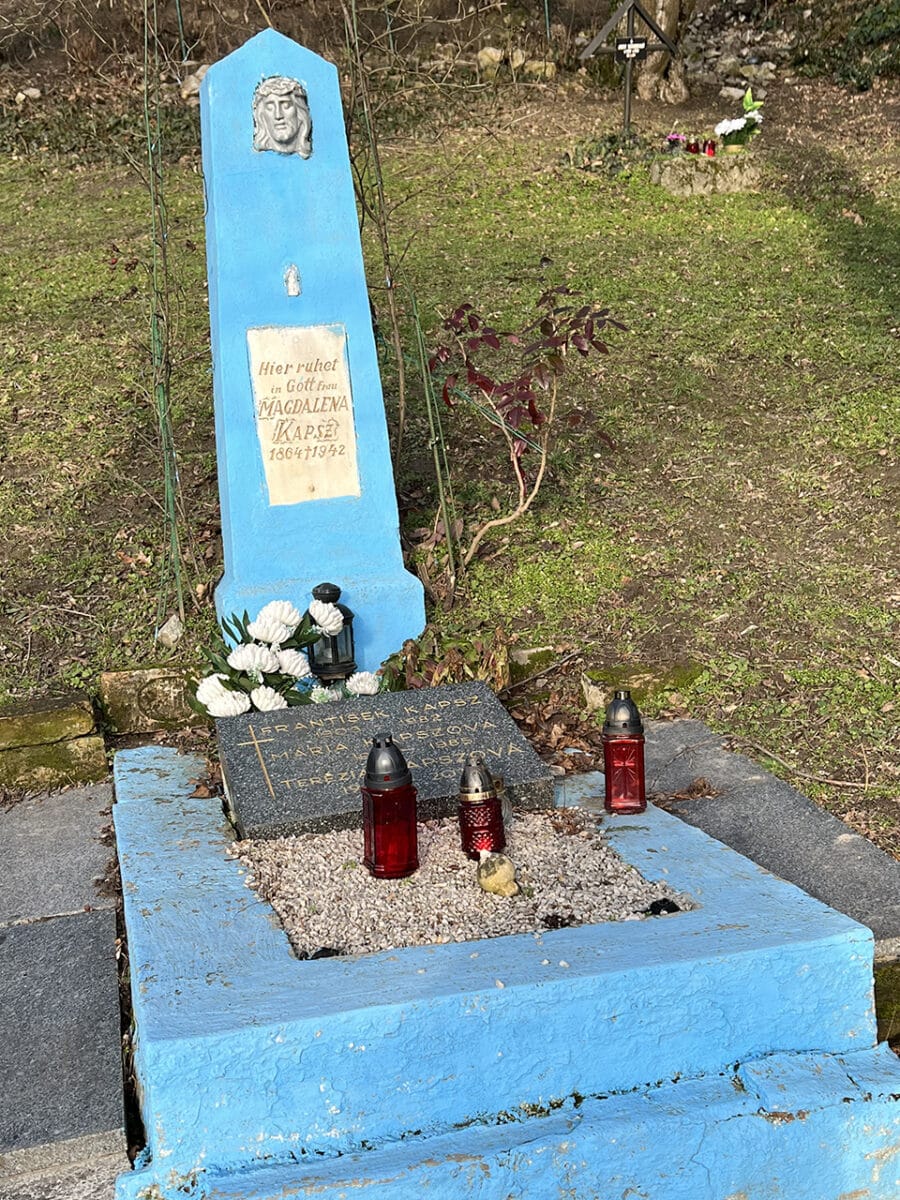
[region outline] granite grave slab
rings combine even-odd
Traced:
[[[529,808],[550,807],[553,802],[553,777],[488,687],[479,681],[427,689],[390,693],[337,704],[310,705],[269,713],[250,713],[217,721],[218,742],[231,816],[241,836],[262,838],[361,826],[360,786],[373,735],[389,731],[409,762],[417,792],[420,820],[455,813],[463,762],[469,750],[481,751],[493,773],[503,777],[507,794],[514,805]]]
[[[5,848],[3,870],[0,874],[0,924],[80,912],[86,907],[115,909],[114,897],[99,895],[96,883],[102,879],[114,857],[114,849],[101,841],[102,832],[111,822],[112,789],[110,784],[98,784],[68,791],[31,797],[0,813],[0,837]]]

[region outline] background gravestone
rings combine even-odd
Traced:
[[[358,615],[354,627],[359,668],[371,670],[425,626],[423,588],[403,567],[387,430],[364,271],[337,71],[332,64],[270,29],[209,69],[201,90],[202,144],[207,210],[206,229],[218,464],[225,570],[215,596],[219,617],[249,610],[251,617],[270,599],[291,599],[303,612],[315,585],[327,579],[342,587],[342,600]]]

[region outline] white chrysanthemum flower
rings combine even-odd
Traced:
[[[249,710],[251,706],[250,696],[241,691],[230,691],[223,688],[221,694],[214,697],[206,703],[207,712],[211,716],[219,718],[239,715]]]
[[[372,672],[361,671],[353,674],[346,680],[345,685],[348,691],[354,695],[360,696],[365,695],[374,695],[378,693],[380,686],[380,679]]]
[[[199,681],[196,690],[196,699],[203,707],[208,707],[210,701],[217,699],[222,693],[228,691],[223,686],[223,682],[228,677],[222,674],[214,674]]]
[[[286,650],[276,650],[275,653],[278,660],[280,672],[298,679],[303,678],[311,673],[307,656],[303,652],[293,649]]]
[[[342,699],[341,692],[336,689],[317,686],[310,691],[310,698],[312,702],[318,704],[338,701]]]
[[[296,626],[291,626],[270,617],[264,617],[262,613],[255,620],[247,624],[248,634],[260,642],[278,644],[287,640],[293,633]]]
[[[761,122],[763,119],[763,115],[757,110],[753,110],[746,114],[748,119],[750,119],[756,122]]]
[[[738,118],[725,119],[717,124],[714,131],[717,136],[722,137],[741,130],[745,127],[746,122],[746,118],[742,117]]]
[[[336,605],[313,599],[309,606],[309,612],[312,619],[321,632],[328,636],[336,636],[343,629],[343,617]]]
[[[290,601],[284,600],[277,600],[269,603],[262,608],[257,616],[257,620],[276,621],[290,627],[292,633],[302,620],[302,615]]]
[[[256,709],[262,712],[274,711],[287,708],[288,704],[284,697],[270,687],[263,685],[252,690],[249,698]]]
[[[245,671],[253,675],[270,672],[277,672],[279,668],[278,659],[268,646],[254,644],[239,644],[228,656],[227,660],[228,665],[237,671]]]

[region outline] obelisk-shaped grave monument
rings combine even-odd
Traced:
[[[425,626],[423,588],[403,566],[385,415],[371,321],[337,71],[333,64],[269,29],[209,69],[200,92],[217,451],[225,569],[215,597],[219,616],[256,611],[272,599],[290,599],[303,612],[314,586],[326,580],[341,586],[341,600],[355,612],[356,662],[369,671]]]

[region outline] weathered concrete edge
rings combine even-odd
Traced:
[[[371,1078],[347,1060],[372,1058],[351,1051],[363,1039],[394,1043],[397,1077],[405,1082],[417,1053],[403,1026],[427,1027],[435,1040],[446,1019],[461,1019],[460,1003],[481,1005],[490,1016],[490,1043],[521,1059],[519,1076],[505,1077],[502,1097],[485,1097],[485,1112],[568,1093],[545,1063],[548,1030],[522,1027],[523,1005],[540,999],[542,1017],[577,1000],[608,1040],[616,1015],[597,1011],[596,979],[633,1026],[622,1054],[638,1061],[624,1086],[637,1086],[670,1074],[715,1072],[727,1063],[786,1050],[848,1050],[872,1041],[871,933],[668,815],[651,809],[643,818],[611,823],[614,843],[643,872],[700,895],[706,909],[669,920],[564,930],[544,936],[541,947],[529,936],[303,964],[291,959],[268,906],[254,900],[222,853],[227,834],[215,804],[179,801],[200,761],[150,747],[120,755],[116,762],[117,808],[138,1028],[138,1060],[151,1126],[161,1130],[171,1166],[186,1171],[198,1142],[189,1118],[210,1071],[239,1087],[240,1103],[205,1115],[200,1137],[207,1162],[217,1153],[232,1165],[299,1150],[330,1136],[333,1154],[352,1150],[361,1137],[352,1104],[375,1107],[388,1082],[382,1073]],[[201,958],[185,946],[181,914],[168,931],[152,928],[187,886],[193,907],[201,907],[189,866],[191,854],[203,861],[204,890],[211,881],[223,893],[207,938],[189,937]],[[683,1031],[659,1041],[679,1011],[681,986],[721,999],[734,1019],[717,1014],[717,1028],[700,1030],[700,1047]],[[241,931],[236,943],[257,980],[247,999],[227,931],[235,921]],[[170,838],[175,832],[179,881],[153,851],[155,837]],[[331,1132],[322,1124],[322,1104],[346,1103],[351,1109]],[[754,996],[753,1022],[746,1020],[747,991],[769,970],[775,983]],[[172,995],[190,1014],[193,1031],[173,1016]],[[377,1113],[365,1139],[391,1137]],[[319,1081],[337,1073],[343,1085],[320,1096]],[[765,897],[759,932],[748,929],[746,914],[757,910]],[[410,1101],[415,1124],[421,1124],[425,1091]],[[545,954],[565,954],[566,964],[537,968]],[[430,1067],[446,1078],[448,1065],[435,1054]],[[470,1063],[453,1063],[465,1089]],[[661,1012],[645,1012],[657,989]],[[300,1056],[311,1087],[297,1079]],[[619,962],[620,970],[598,962],[598,954]],[[217,966],[203,957],[207,950],[222,956]],[[305,1113],[306,1134],[297,1128],[297,1112]],[[480,949],[486,961],[475,966],[471,953]],[[586,801],[598,780],[586,778]],[[249,1128],[264,1132],[252,1145]],[[355,998],[380,996],[376,1005]],[[479,1051],[466,1045],[460,1058]],[[707,1047],[725,1033],[725,1044]],[[568,1025],[556,1032],[566,1042]],[[497,976],[508,982],[497,992]],[[248,1090],[259,1098],[248,1106]]]
[[[446,1200],[509,1196],[649,1196],[671,1200],[734,1200],[748,1196],[778,1196],[790,1200],[837,1200],[851,1196],[877,1200],[895,1200],[900,1191],[900,1168],[896,1152],[900,1129],[900,1062],[882,1047],[843,1056],[783,1054],[720,1076],[669,1084],[639,1093],[584,1101],[580,1106],[510,1124],[477,1126],[428,1139],[392,1144],[381,1149],[308,1164],[261,1165],[199,1181],[199,1194],[209,1200],[280,1200],[299,1195],[338,1200],[361,1194],[376,1200],[408,1200],[412,1195],[432,1194]],[[158,1182],[147,1170],[118,1177],[117,1200],[134,1200],[152,1194],[163,1200],[184,1196],[175,1180],[164,1181],[157,1193],[147,1191]]]
[[[24,1185],[48,1175],[55,1175],[66,1169],[98,1165],[99,1160],[110,1160],[111,1164],[119,1163],[122,1170],[127,1170],[129,1165],[126,1150],[126,1138],[123,1129],[99,1132],[24,1148],[0,1154],[0,1184],[7,1182]]]

